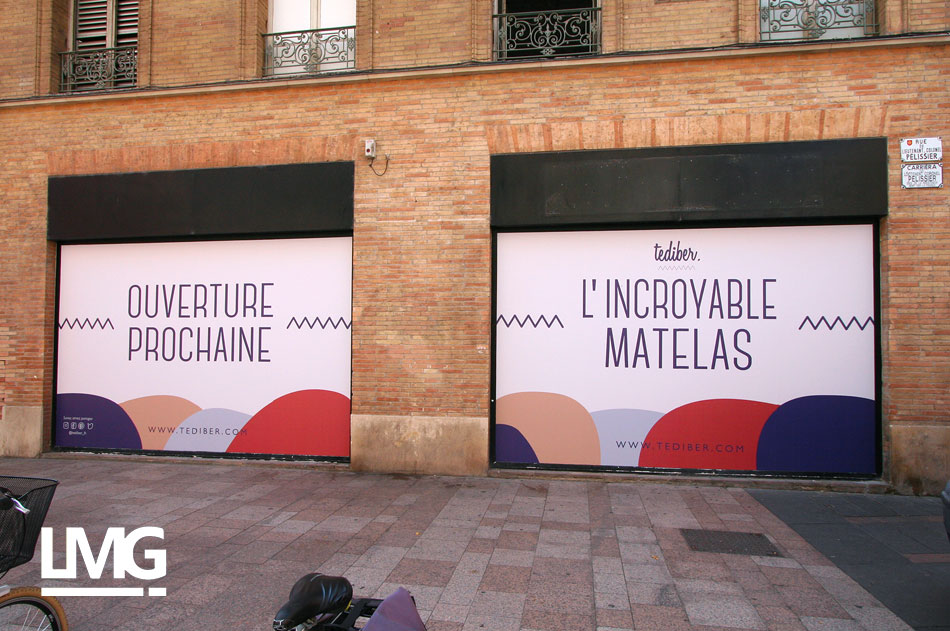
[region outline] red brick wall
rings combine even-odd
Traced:
[[[291,87],[262,91],[234,91],[105,101],[56,107],[46,104],[8,109],[4,115],[21,133],[7,144],[4,197],[5,250],[20,253],[5,269],[19,303],[17,337],[28,339],[23,359],[42,354],[35,326],[50,319],[37,288],[45,285],[45,178],[48,173],[82,173],[343,159],[357,159],[356,264],[354,350],[356,405],[361,411],[487,413],[489,303],[488,158],[495,152],[767,141],[889,135],[893,150],[900,135],[946,135],[946,83],[933,80],[949,72],[941,47],[871,49],[845,57],[840,53],[789,54],[767,58],[740,58],[615,66],[575,66],[526,72]],[[931,353],[943,327],[935,311],[947,307],[934,292],[946,219],[947,190],[901,191],[896,159],[892,158],[891,205],[883,251],[886,265],[903,262],[883,279],[885,314],[914,327],[889,326],[887,340],[901,340],[888,351],[888,396],[897,396],[905,382],[890,374],[907,352],[925,363],[929,375],[947,357]],[[393,157],[388,174],[375,177],[359,157],[363,137],[376,137],[380,151]],[[942,399],[903,397],[891,412],[920,418],[947,402]],[[12,385],[15,396],[37,401],[40,394],[20,375]],[[904,69],[912,65],[920,70],[920,79],[909,79]],[[906,373],[906,386],[919,381],[918,373]],[[906,101],[908,91],[925,96]]]
[[[49,258],[45,236],[45,158],[36,152],[13,151],[3,157],[2,212],[0,216],[0,243],[2,279],[0,297],[3,307],[0,322],[0,358],[4,371],[4,405],[43,405],[43,387],[52,359],[47,357],[45,339],[52,324],[46,293],[46,271]],[[0,135],[4,149],[20,143],[19,129],[0,124]],[[24,133],[39,133],[34,127]],[[5,111],[0,118],[7,118]]]
[[[3,68],[0,74],[0,95],[7,98],[30,96],[34,94],[35,71],[37,24],[38,18],[37,14],[38,6],[34,3],[11,0],[1,0],[0,5],[0,13],[3,17],[0,21],[0,58]]]
[[[623,29],[623,45],[625,50],[656,50],[730,45],[739,41],[737,12],[739,4],[734,0],[626,0],[620,4]]]
[[[267,30],[268,0],[141,0],[139,86],[176,86],[259,78],[263,53],[262,33]],[[358,69],[383,69],[447,65],[492,60],[492,2],[485,0],[421,2],[414,0],[357,0],[358,30]],[[605,52],[642,51],[723,46],[758,41],[758,0],[639,0],[602,0],[603,28],[602,45]],[[3,1],[0,23],[0,99],[44,94],[58,90],[59,53],[67,49],[70,0]],[[950,5],[944,0],[883,0],[878,3],[882,33],[937,32],[950,29]]]
[[[372,68],[396,68],[468,62],[473,59],[472,3],[455,0],[388,0],[384,2],[370,2],[370,17],[372,24],[373,41]]]
[[[906,17],[906,30],[910,32],[931,32],[946,31],[950,22],[950,3],[932,0],[905,0],[904,7]]]
[[[185,85],[243,79],[242,64],[244,60],[245,34],[243,3],[232,0],[153,0],[151,16],[151,54],[139,61],[149,65],[150,84],[154,86]]]
[[[502,66],[393,77],[384,73],[347,78],[168,92],[141,92],[119,97],[51,99],[0,104],[0,139],[4,168],[0,172],[0,297],[0,361],[5,366],[4,405],[49,406],[51,399],[55,250],[46,243],[46,177],[55,175],[343,160],[356,161],[354,250],[353,411],[358,415],[488,417],[490,407],[491,237],[489,225],[489,161],[491,153],[887,136],[890,155],[889,192],[890,216],[882,223],[881,266],[884,425],[921,423],[950,428],[950,303],[945,296],[950,269],[950,189],[901,190],[897,142],[902,136],[950,136],[950,57],[946,38],[933,45],[826,45],[772,49],[766,54],[731,53]],[[153,85],[239,79],[251,56],[234,41],[249,35],[254,17],[234,11],[234,3],[154,0],[151,72]],[[440,49],[441,59],[462,59],[484,48],[484,32],[472,26],[470,3],[376,3],[374,21],[382,30],[371,55],[377,67],[422,63]],[[391,160],[387,174],[377,177],[361,158],[363,138],[374,138]],[[421,42],[414,29],[433,21],[439,5],[455,7],[451,27]],[[456,34],[474,33],[463,48],[457,45]]]

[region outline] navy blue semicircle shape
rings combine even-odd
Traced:
[[[757,450],[757,470],[764,471],[877,474],[876,406],[873,400],[859,397],[832,395],[817,395],[795,399],[780,406],[768,419],[761,432]]]
[[[57,446],[66,447],[124,449],[141,449],[142,445],[138,430],[129,416],[119,405],[109,399],[95,395],[79,393],[58,394],[56,401],[55,440]]]
[[[495,431],[495,461],[502,462],[535,464],[539,462],[537,457],[530,444],[520,431],[511,426],[503,424],[496,424]]]

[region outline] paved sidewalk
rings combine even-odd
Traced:
[[[750,491],[751,495],[770,510],[907,623],[919,631],[950,631],[950,547],[943,521],[941,501],[936,497],[914,497],[890,495],[866,495],[757,489]]]
[[[167,588],[167,597],[120,598],[74,597],[63,599],[72,630],[141,630],[266,629],[296,578],[312,570],[348,576],[359,595],[385,596],[401,584],[412,592],[430,631],[646,629],[661,630],[767,629],[775,631],[894,630],[910,628],[743,489],[627,482],[371,475],[269,464],[48,458],[35,460],[0,459],[0,474],[53,477],[62,481],[46,523],[57,533],[56,568],[64,565],[63,527],[84,526],[96,552],[107,526],[159,526],[164,528],[169,574],[152,585]],[[10,585],[41,584],[39,552],[31,563],[11,571],[3,580]],[[87,577],[74,583],[87,586],[138,586],[136,579],[92,581]],[[694,551],[704,545],[740,553]],[[758,533],[765,537],[735,537],[727,533]]]

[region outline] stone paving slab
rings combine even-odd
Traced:
[[[429,631],[625,630],[704,631],[735,629],[786,631],[910,629],[907,625],[743,489],[645,483],[641,481],[576,481],[360,474],[278,463],[150,461],[122,458],[0,459],[0,474],[50,477],[61,481],[46,522],[57,536],[53,562],[60,568],[65,563],[64,527],[82,526],[95,550],[109,527],[159,526],[164,528],[168,573],[150,585],[166,588],[166,597],[64,597],[71,630],[170,629],[186,631],[210,628],[271,629],[271,620],[297,577],[313,570],[348,576],[358,595],[383,597],[401,585],[412,591]],[[763,534],[781,552],[779,557],[692,551],[680,528]],[[39,549],[34,561],[10,571],[3,583],[63,586],[64,581],[42,580]],[[81,571],[71,586],[148,586],[133,578],[92,580]],[[876,506],[847,505],[855,517],[884,518]],[[909,548],[922,555],[927,548]]]
[[[835,574],[816,575],[816,579],[832,594],[839,595],[840,573],[845,574],[866,589],[903,620],[916,629],[931,631],[950,631],[950,546],[943,522],[940,500],[935,497],[912,497],[888,495],[867,495],[756,489],[749,493],[785,522],[836,565]],[[875,619],[875,609],[863,609],[870,604],[852,602],[853,609],[844,609],[867,626],[890,629],[886,621]],[[813,628],[829,628],[828,623],[809,620]]]

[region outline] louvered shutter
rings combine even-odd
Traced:
[[[109,0],[76,0],[75,50],[79,52],[110,47],[109,28]]]
[[[76,0],[75,47],[77,52],[122,46],[135,46],[138,42],[138,22],[139,0]]]
[[[116,29],[115,46],[130,46],[137,45],[138,41],[139,9],[139,0],[115,0],[117,5],[116,10]]]

